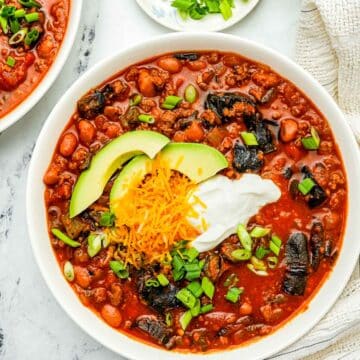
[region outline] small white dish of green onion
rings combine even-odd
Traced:
[[[221,31],[237,23],[253,10],[260,0],[136,0],[139,6],[154,20],[164,26],[177,31]]]

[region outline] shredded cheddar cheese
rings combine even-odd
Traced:
[[[171,258],[170,252],[175,244],[182,240],[193,240],[199,235],[199,231],[189,221],[189,217],[198,218],[199,214],[193,208],[196,203],[205,206],[197,196],[194,201],[189,201],[196,188],[195,184],[186,177],[177,172],[172,171],[158,160],[154,160],[152,171],[142,182],[135,178],[128,186],[127,191],[123,197],[115,201],[113,209],[116,217],[115,227],[108,231],[108,235],[111,242],[118,245],[117,254],[126,264],[132,264],[137,268],[157,262],[160,263],[169,262]]]

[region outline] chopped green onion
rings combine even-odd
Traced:
[[[208,9],[209,13],[220,13],[219,2],[218,0],[205,0],[205,3]]]
[[[270,241],[269,246],[270,250],[277,256],[279,256],[280,251],[280,247],[279,247],[272,241]]]
[[[255,254],[256,257],[261,260],[262,259],[271,252],[267,249],[261,246],[257,248]]]
[[[233,287],[231,288],[230,288],[225,296],[226,300],[231,301],[229,302],[235,303],[239,301],[240,295],[243,291],[244,290],[237,287]]]
[[[88,237],[88,248],[87,250],[88,254],[91,258],[98,254],[100,251],[102,247],[102,242],[103,234],[91,233]]]
[[[253,250],[252,249],[252,240],[244,225],[240,224],[238,226],[237,232],[240,242],[245,249],[249,251]]]
[[[189,272],[196,271],[200,270],[199,265],[196,263],[191,263],[189,264],[185,264],[184,266],[185,270]]]
[[[16,19],[11,19],[9,20],[10,26],[10,30],[13,34],[17,33],[20,29],[21,28],[20,25],[19,21]]]
[[[19,30],[19,31],[10,37],[9,42],[10,45],[16,45],[24,41],[25,38],[27,34],[28,30],[26,28]],[[1,21],[1,17],[0,19]]]
[[[247,264],[247,268],[254,273],[259,276],[268,276],[268,272],[263,270],[259,270],[255,269],[255,268],[253,264]]]
[[[247,146],[257,146],[258,144],[258,142],[254,133],[250,132],[244,132],[246,131],[242,132],[241,131],[241,135],[244,142]]]
[[[0,15],[5,18],[9,18],[14,16],[15,15],[16,7],[14,6],[5,6],[1,8]]]
[[[52,228],[54,229],[51,229],[52,234],[67,245],[71,247],[77,247],[81,246],[80,242],[74,240],[69,237],[64,233],[58,229],[56,228]]]
[[[205,259],[203,259],[199,261],[199,268],[202,269],[203,269],[203,268],[205,264]]]
[[[172,326],[173,322],[173,320],[172,316],[170,312],[169,312],[165,314],[165,322],[168,327]]]
[[[265,262],[256,258],[254,255],[252,258],[251,256],[251,261],[250,259],[252,265],[253,265],[256,270],[259,270],[266,271],[267,268]]]
[[[14,58],[10,56],[9,55],[6,61],[6,64],[11,67],[14,67],[16,63],[16,62],[15,58]]]
[[[165,286],[169,285],[169,281],[167,277],[163,274],[161,273],[157,275],[157,279],[161,286]]]
[[[111,269],[120,279],[125,279],[129,277],[129,273],[127,268],[123,262],[119,260],[113,260],[112,262],[111,260],[109,264]]]
[[[191,8],[194,4],[194,1],[192,0],[174,0],[171,5],[171,6],[179,9],[180,10],[187,10]]]
[[[198,270],[192,271],[187,272],[185,276],[186,279],[190,281],[196,280],[196,279],[200,278],[201,272],[201,271],[199,268]]]
[[[66,279],[70,282],[72,282],[74,280],[75,276],[74,269],[72,263],[70,261],[66,261],[63,268],[63,272]]]
[[[198,93],[194,85],[190,84],[185,89],[184,96],[186,101],[190,103],[194,103],[196,100],[198,96]]]
[[[307,195],[312,189],[316,184],[313,179],[309,178],[305,178],[305,179],[301,181],[298,185],[298,189],[303,195]]]
[[[183,288],[177,292],[176,297],[181,303],[190,309],[194,307],[196,303],[196,298],[187,288]]]
[[[9,29],[8,23],[7,19],[1,16],[0,17],[0,25],[3,33],[6,34],[8,33]]]
[[[130,106],[136,106],[140,104],[142,100],[142,95],[138,94],[134,94],[130,99],[130,103],[129,101]]]
[[[195,317],[199,315],[201,310],[201,304],[200,299],[197,299],[195,304],[193,308],[190,309],[192,316]]]
[[[320,144],[321,141],[319,136],[318,133],[314,127],[311,127],[311,136],[305,137],[301,139],[304,148],[308,150],[316,150],[319,148]]]
[[[153,116],[148,114],[141,114],[138,116],[138,120],[145,123],[151,124],[155,123],[155,120]]]
[[[253,228],[250,234],[251,237],[256,238],[261,238],[265,236],[270,233],[271,229],[261,227],[257,226]]]
[[[272,241],[276,246],[280,248],[282,244],[282,240],[276,235],[272,235],[271,239],[271,243]]]
[[[184,332],[190,323],[192,319],[192,315],[190,310],[188,310],[180,316],[179,320],[182,330],[183,328]]]
[[[207,277],[203,277],[202,280],[202,288],[206,296],[208,296],[211,300],[213,297],[215,292],[215,288],[213,284],[209,278]]]
[[[275,269],[278,263],[278,258],[274,256],[271,256],[267,258],[267,263],[268,261],[269,268],[274,269]]]
[[[179,255],[175,255],[172,260],[172,265],[175,270],[181,270],[184,266],[184,262],[180,256]]]
[[[246,249],[237,249],[233,251],[232,251],[231,255],[234,259],[238,261],[242,261],[250,259],[252,254],[250,253],[252,252]]]
[[[25,15],[25,20],[29,23],[34,22],[39,20],[39,13],[35,12],[31,13],[29,13]]]
[[[32,29],[26,36],[24,41],[26,45],[30,46],[36,43],[38,39],[40,34],[38,30],[36,29]]]
[[[236,284],[238,281],[239,280],[237,276],[235,276],[237,275],[233,273],[229,275],[225,281],[224,284],[225,287],[229,287],[231,285],[236,285]]]
[[[107,248],[109,246],[111,242],[109,238],[109,237],[104,234],[101,235],[103,235],[102,240],[102,246],[103,248]]]
[[[182,100],[182,98],[177,96],[171,95],[169,96],[167,96],[161,106],[161,108],[171,110],[175,108]]]
[[[190,8],[189,12],[189,16],[193,19],[195,20],[199,20],[203,18],[206,14],[207,13],[207,9],[204,7],[197,6]]]
[[[228,20],[232,15],[232,10],[230,5],[228,1],[229,0],[220,0],[219,8],[222,15],[225,20]]]
[[[156,288],[160,286],[160,284],[158,280],[154,279],[149,279],[145,281],[145,286],[148,287],[156,287]]]
[[[189,262],[193,262],[198,256],[199,254],[198,250],[192,247],[190,248],[188,248],[183,251],[182,254],[184,258],[188,259]]]
[[[38,2],[35,0],[18,0],[18,2],[22,5],[27,8],[31,8],[35,7],[37,8],[41,8],[42,5]]]
[[[203,294],[203,290],[201,284],[197,281],[192,281],[187,287],[196,298],[198,298]]]
[[[184,278],[185,274],[185,270],[182,269],[178,270],[174,269],[172,272],[172,273],[174,280],[175,281],[179,281]]]
[[[115,219],[115,215],[109,211],[110,212],[103,212],[100,218],[99,222],[100,226],[108,227],[112,227],[114,224]]]
[[[200,310],[201,314],[204,314],[209,312],[213,310],[214,308],[212,304],[205,304],[207,305],[203,305]]]
[[[25,16],[26,12],[24,9],[18,9],[17,11],[16,9],[14,16],[16,19],[21,18]]]

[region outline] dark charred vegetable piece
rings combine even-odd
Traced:
[[[324,247],[324,256],[328,258],[332,256],[333,250],[333,246],[332,241],[331,239],[327,239],[325,242]]]
[[[265,120],[261,119],[260,114],[258,113],[251,116],[244,116],[244,120],[248,130],[248,131],[254,132],[259,145],[258,147],[265,153],[269,153],[276,150],[274,143],[273,135],[267,126]]]
[[[65,229],[67,234],[72,238],[75,239],[79,237],[81,233],[87,233],[89,232],[91,228],[90,224],[85,221],[83,221],[80,217],[76,217],[71,219],[66,215],[62,215],[61,218],[62,223]]]
[[[262,167],[264,162],[259,156],[257,149],[249,149],[243,146],[238,143],[236,143],[234,147],[234,158],[233,165],[235,169],[239,172],[244,172],[247,170],[251,170],[258,171]]]
[[[220,251],[222,256],[227,260],[234,263],[239,261],[237,261],[232,255],[232,252],[240,248],[239,242],[235,243],[224,242],[221,244]]]
[[[137,284],[139,293],[142,298],[153,308],[160,313],[164,313],[166,309],[174,308],[180,305],[176,297],[176,295],[179,289],[171,283],[165,287],[160,286],[158,287],[146,287],[146,281],[152,276],[140,274]]]
[[[238,93],[209,93],[207,97],[204,105],[206,109],[209,109],[215,112],[222,121],[224,123],[228,122],[230,119],[224,116],[224,108],[230,109],[237,103],[244,103],[252,106],[256,109],[256,105],[248,96]]]
[[[275,88],[270,88],[264,95],[260,100],[261,105],[262,104],[265,104],[269,102],[274,98],[276,93]]]
[[[282,288],[284,292],[290,295],[303,295],[305,291],[307,281],[308,265],[309,261],[308,256],[307,241],[307,237],[302,232],[292,233],[289,238],[285,250],[285,259],[287,267],[284,278]]]
[[[312,267],[315,271],[317,270],[320,263],[322,254],[321,253],[321,249],[324,245],[324,230],[323,226],[321,222],[317,221],[313,223],[310,236],[310,262]]]
[[[142,330],[146,332],[152,337],[157,340],[159,344],[166,344],[169,342],[172,331],[161,318],[153,315],[142,315],[137,318],[135,322],[136,326]]]
[[[83,96],[78,102],[78,106],[77,104],[79,114],[82,118],[91,119],[95,117],[100,114],[103,110],[105,105],[105,98],[103,94],[99,91],[96,90],[96,91],[90,94]]]
[[[293,173],[293,169],[292,171],[291,167],[286,167],[283,173],[284,178],[289,180],[292,177]]]
[[[139,124],[139,122],[138,118],[140,114],[140,110],[136,107],[129,107],[125,113],[119,118],[121,124],[124,128],[128,128],[132,126],[133,125]]]
[[[295,199],[300,193],[298,189],[299,181],[296,179],[294,179],[290,181],[289,186],[289,191],[292,198]]]
[[[217,334],[219,335],[217,336],[228,336],[242,329],[246,326],[248,326],[252,323],[253,319],[249,316],[244,316],[239,318],[238,318],[235,323],[226,325],[219,330]]]
[[[318,206],[322,204],[327,198],[326,192],[324,190],[316,181],[311,173],[310,169],[306,166],[304,166],[301,171],[304,175],[304,179],[308,178],[312,179],[315,183],[315,187],[314,185],[309,193],[307,201],[310,208],[313,208]]]
[[[128,94],[130,90],[129,86],[127,84],[120,80],[116,80],[116,81],[106,84],[105,86],[101,91],[101,92],[104,96],[106,103],[112,103],[112,102],[117,100],[123,96],[128,95]]]
[[[206,259],[204,269],[205,275],[210,278],[213,282],[216,282],[222,274],[224,270],[223,267],[223,261],[221,256],[213,254],[206,256]]]
[[[199,54],[195,53],[176,53],[178,54],[174,54],[174,57],[179,60],[195,61],[198,60],[199,56]]]

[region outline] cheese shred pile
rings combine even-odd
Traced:
[[[154,160],[151,173],[143,180],[136,178],[129,184],[126,194],[115,202],[113,209],[116,217],[115,226],[107,233],[112,244],[118,244],[117,254],[126,264],[131,264],[137,268],[156,263],[166,263],[172,260],[170,252],[176,243],[182,240],[193,240],[199,235],[199,231],[189,222],[189,218],[199,218],[199,214],[193,209],[196,202],[205,207],[195,195],[195,201],[190,199],[196,188],[195,184],[186,177],[161,164],[159,160]]]

